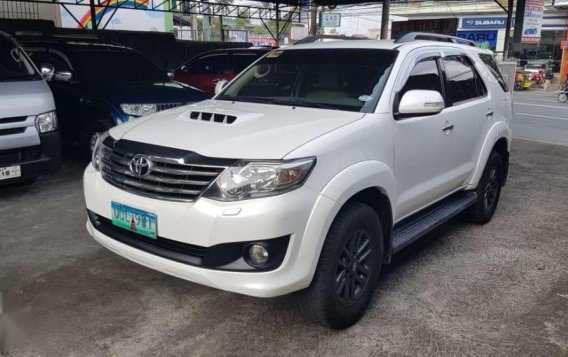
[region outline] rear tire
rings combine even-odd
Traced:
[[[475,192],[477,193],[478,199],[476,203],[465,211],[461,218],[467,221],[480,224],[488,223],[491,219],[496,209],[500,196],[501,189],[504,181],[504,164],[501,155],[494,150],[490,155],[483,173]]]
[[[562,93],[561,92],[558,96],[558,98],[559,102],[564,103],[566,103],[568,100],[568,93],[566,92]]]
[[[369,304],[381,270],[383,257],[383,233],[379,218],[372,208],[362,203],[353,203],[345,207],[339,212],[332,225],[328,234],[321,253],[315,275],[310,286],[306,289],[295,293],[296,304],[305,318],[321,325],[335,329],[343,329],[352,325],[361,318]]]

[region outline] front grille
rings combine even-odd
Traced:
[[[183,103],[163,103],[161,104],[157,104],[157,111],[161,111],[171,109],[183,105]]]
[[[0,130],[0,136],[4,136],[9,135],[25,133],[26,127],[21,127],[19,128],[1,129]]]
[[[16,117],[0,118],[0,124],[4,124],[20,122],[26,121],[27,117],[25,116],[19,116],[21,117]]]
[[[88,210],[88,218],[95,228],[107,236],[135,248],[172,260],[187,264],[199,266],[203,265],[208,249],[208,248],[172,240],[160,236],[156,239],[152,239],[113,225],[111,220],[101,216],[93,212]]]
[[[41,146],[34,146],[30,147],[4,150],[0,151],[0,166],[4,166],[14,164],[19,164],[27,162],[41,159],[42,153]]]
[[[139,195],[160,199],[178,201],[195,201],[226,167],[222,166],[216,166],[187,164],[180,158],[168,158],[153,156],[144,152],[127,152],[105,146],[102,150],[101,169],[102,176],[106,181],[115,186]],[[138,177],[130,171],[130,164],[135,154],[145,154],[152,164],[150,172],[147,176]]]

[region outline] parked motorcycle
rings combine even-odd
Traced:
[[[558,96],[558,98],[559,102],[564,103],[566,103],[568,100],[568,88],[565,88]]]

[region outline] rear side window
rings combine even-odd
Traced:
[[[509,89],[503,76],[494,57],[492,55],[488,54],[479,54],[480,59],[481,59],[498,82],[504,92],[509,92]]]
[[[446,74],[448,106],[458,105],[456,104],[483,96],[488,92],[482,80],[467,57],[458,55],[444,57],[444,65]]]
[[[400,98],[407,92],[411,90],[431,90],[436,91],[442,94],[442,84],[436,60],[435,58],[429,58],[421,61],[416,64],[401,92]]]
[[[215,55],[210,55],[198,59],[192,63],[185,67],[185,71],[192,74],[218,74],[231,73],[230,63],[227,54],[217,54]]]

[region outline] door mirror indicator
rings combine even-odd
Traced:
[[[399,104],[398,113],[404,116],[415,116],[436,114],[441,112],[445,107],[444,99],[438,91],[426,90],[410,90],[404,94]]]
[[[221,92],[228,82],[228,81],[224,79],[221,79],[217,81],[215,87],[215,95],[217,95]]]

